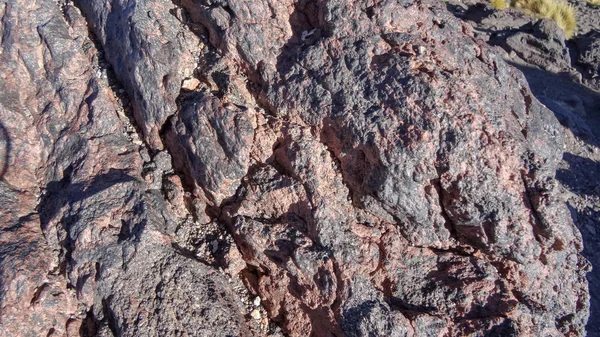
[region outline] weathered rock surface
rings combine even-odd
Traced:
[[[388,2],[352,1],[164,1],[76,1],[76,6],[41,0],[26,5],[3,0],[0,113],[4,160],[1,197],[0,320],[6,335],[160,336],[171,335],[227,336],[276,335],[303,336],[518,336],[583,336],[590,303],[585,275],[589,264],[580,254],[583,241],[555,187],[554,174],[562,155],[562,130],[553,114],[533,96],[522,73],[509,65],[439,3],[415,1]],[[86,29],[86,19],[119,84],[94,75],[98,55]],[[111,88],[124,88],[142,141],[132,127]],[[235,286],[241,280],[260,305],[251,304]]]
[[[590,285],[591,314],[587,327],[587,336],[600,336],[600,317],[596,314],[600,308],[600,280],[599,276],[600,266],[600,259],[597,253],[600,243],[596,229],[600,224],[599,209],[600,211],[600,190],[597,177],[600,159],[599,143],[600,135],[600,93],[572,81],[567,78],[532,67],[521,67],[533,92],[540,101],[552,110],[562,125],[565,142],[565,151],[557,173],[557,181],[559,185],[559,198],[566,201],[574,221],[581,230],[584,243],[583,255],[590,261],[593,267],[593,271],[587,275]]]
[[[506,38],[506,41],[498,43],[509,52],[513,52],[520,58],[529,64],[538,66],[543,69],[548,71],[557,73],[563,71],[569,71],[571,64],[570,56],[565,41],[564,33],[555,22],[549,19],[544,19],[536,22],[526,29]]]
[[[532,91],[538,100],[551,110],[563,125],[561,133],[565,135],[565,150],[557,175],[559,198],[566,201],[573,220],[582,233],[584,245],[583,255],[591,262],[594,270],[586,275],[590,285],[590,318],[586,327],[588,337],[600,336],[600,258],[597,253],[600,246],[599,230],[600,226],[600,190],[597,179],[600,148],[600,97],[598,79],[599,60],[598,49],[600,35],[597,17],[600,9],[586,5],[584,1],[570,0],[570,4],[575,8],[578,27],[576,35],[565,44],[551,44],[547,37],[539,40],[541,36],[530,29],[541,23],[536,18],[514,9],[500,11],[492,9],[486,1],[449,2],[448,7],[454,14],[473,26],[476,36],[494,44],[502,46],[508,53],[504,54],[505,59],[522,70]],[[507,47],[505,42],[515,35],[520,35],[528,40],[539,42],[534,44],[516,44],[512,46],[513,50]],[[572,64],[566,75],[563,61],[552,60],[553,55],[566,55],[567,51]],[[554,36],[553,41],[562,34],[558,32],[544,35],[548,37]],[[562,70],[555,66],[563,64]],[[536,57],[519,57],[523,55],[528,55]],[[553,50],[552,45],[558,47]]]
[[[144,138],[153,149],[162,149],[159,132],[168,117],[176,112],[177,108],[175,101],[179,93],[183,79],[190,76],[196,64],[200,47],[198,39],[171,13],[176,10],[171,1],[137,1],[112,0],[108,1],[75,1],[87,19],[91,29],[102,44],[107,59],[111,64],[116,75],[133,103],[133,111],[136,123],[141,130]]]
[[[0,261],[1,335],[6,336],[75,336],[79,335],[126,336],[164,336],[187,331],[195,334],[242,335],[247,331],[227,280],[211,267],[179,254],[173,247],[174,229],[180,220],[159,191],[151,189],[142,179],[143,162],[139,147],[128,138],[127,129],[128,122],[108,87],[93,71],[94,46],[88,37],[85,20],[71,4],[61,8],[54,1],[3,1],[2,6],[1,82],[0,115],[3,133],[3,165],[0,222],[2,228]]]
[[[494,46],[499,46],[508,53],[511,61],[534,66],[555,73],[573,71],[569,51],[566,44],[564,33],[552,19],[538,19],[523,11],[515,8],[511,8],[504,10],[496,10],[486,2],[466,1],[468,2],[455,4],[449,3],[447,8],[458,17],[472,25],[475,33],[475,37],[481,39]]]
[[[220,205],[224,199],[233,195],[238,187],[241,179],[245,176],[249,166],[251,148],[254,138],[254,114],[251,108],[240,108],[232,104],[223,105],[218,98],[211,96],[207,97],[201,93],[195,93],[184,102],[178,115],[170,122],[170,129],[166,131],[166,137],[170,150],[174,157],[176,166],[180,167],[188,179],[190,185],[195,185],[205,193],[210,205]]]
[[[597,91],[600,91],[600,30],[596,30],[582,36],[578,36],[575,42],[577,53],[576,59],[574,61],[575,65],[581,68],[581,71],[584,83]]]

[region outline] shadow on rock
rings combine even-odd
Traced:
[[[589,336],[600,336],[600,179],[600,156],[599,152],[600,142],[600,93],[580,84],[574,82],[563,75],[553,73],[536,68],[513,63],[511,64],[523,72],[532,91],[536,98],[552,111],[563,126],[573,133],[565,133],[565,150],[562,161],[557,171],[556,178],[572,195],[568,199],[567,204],[574,222],[581,232],[584,244],[583,256],[592,264],[593,270],[587,274],[591,298],[590,317],[586,328]]]
[[[568,168],[558,169],[556,177],[566,188],[576,195],[568,200],[567,204],[573,220],[581,232],[584,244],[583,256],[591,262],[593,270],[586,275],[589,282],[590,298],[590,317],[586,328],[589,336],[600,336],[600,289],[600,209],[599,205],[600,195],[600,162],[594,160],[569,153],[565,153],[563,157],[563,164],[567,164]]]
[[[9,157],[11,150],[11,142],[10,138],[6,129],[2,123],[0,123],[0,179],[2,179],[8,169]]]
[[[532,92],[537,99],[553,112],[562,125],[570,129],[575,136],[589,144],[599,148],[600,145],[599,138],[600,140],[600,92],[595,91],[585,86],[574,82],[565,75],[552,73],[541,69],[510,62],[509,63],[523,72]]]
[[[557,171],[556,178],[563,184],[568,187],[570,191],[579,195],[597,196],[600,195],[600,182],[598,178],[600,177],[600,163],[597,162],[589,158],[582,157],[569,153],[564,153],[563,157],[563,161],[569,164],[569,169],[560,169]]]
[[[468,1],[457,3],[447,2],[446,7],[456,18],[472,23],[476,39],[482,39],[492,45],[498,45],[503,43],[507,38],[520,32],[525,32],[531,30],[531,27],[536,20],[519,10],[510,8],[502,11],[497,10],[487,3],[470,3]]]
[[[63,244],[67,251],[66,258],[69,259],[74,243],[72,241],[82,229],[71,228],[79,223],[86,223],[80,221],[82,216],[86,217],[88,213],[93,214],[102,212],[103,202],[100,201],[101,198],[105,202],[111,202],[100,192],[110,189],[114,186],[136,181],[136,179],[128,174],[126,170],[111,169],[109,172],[94,177],[92,181],[88,183],[84,182],[72,183],[73,169],[70,165],[63,173],[63,178],[59,181],[50,182],[46,187],[46,192],[42,198],[38,208],[42,230],[46,230],[51,221],[57,217],[63,208],[68,205],[72,208],[78,208],[77,203],[84,202],[89,198],[93,205],[98,205],[99,209],[89,206],[83,212],[76,210],[69,209],[65,211],[60,222],[67,234]],[[136,228],[131,229],[124,223],[119,238],[120,241],[132,237],[142,229]],[[123,189],[130,189],[130,187],[123,187]]]
[[[63,180],[50,182],[46,187],[46,193],[40,204],[40,216],[42,228],[44,228],[58,213],[63,206],[70,203],[75,203],[97,194],[118,184],[136,181],[136,179],[128,174],[125,170],[112,169],[107,173],[96,176],[89,184],[81,183],[71,184],[71,177],[74,169],[70,165],[63,173]]]

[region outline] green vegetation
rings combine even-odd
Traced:
[[[570,39],[573,35],[577,26],[574,7],[566,3],[559,0],[513,0],[513,2],[508,5],[507,0],[490,0],[492,6],[498,9],[504,9],[511,6],[514,7],[521,8],[541,18],[548,18],[554,20],[565,33],[566,38]],[[600,4],[600,0],[586,0],[588,3],[593,2]]]

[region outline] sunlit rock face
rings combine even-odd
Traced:
[[[470,27],[454,18],[441,4],[424,1],[127,1],[119,0],[62,2],[43,0],[25,3],[2,1],[0,72],[0,141],[2,145],[0,283],[1,323],[8,336],[535,336],[583,336],[588,314],[587,261],[578,254],[583,243],[565,205],[556,197],[554,175],[562,156],[563,138],[556,117],[533,96],[521,72],[505,63],[494,50],[474,38]]]

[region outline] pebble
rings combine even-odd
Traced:
[[[144,162],[150,162],[151,160],[151,158],[147,149],[146,148],[142,148],[144,149],[140,150],[140,154]]]
[[[260,306],[261,302],[261,298],[258,296],[254,299],[253,303],[255,307],[256,307]]]
[[[192,91],[196,89],[199,86],[200,82],[198,79],[194,78],[184,79],[182,86],[182,89],[189,90],[187,91]]]
[[[252,314],[250,314],[253,319],[258,320],[261,318],[261,314],[259,310],[258,309],[254,309],[251,313]]]

